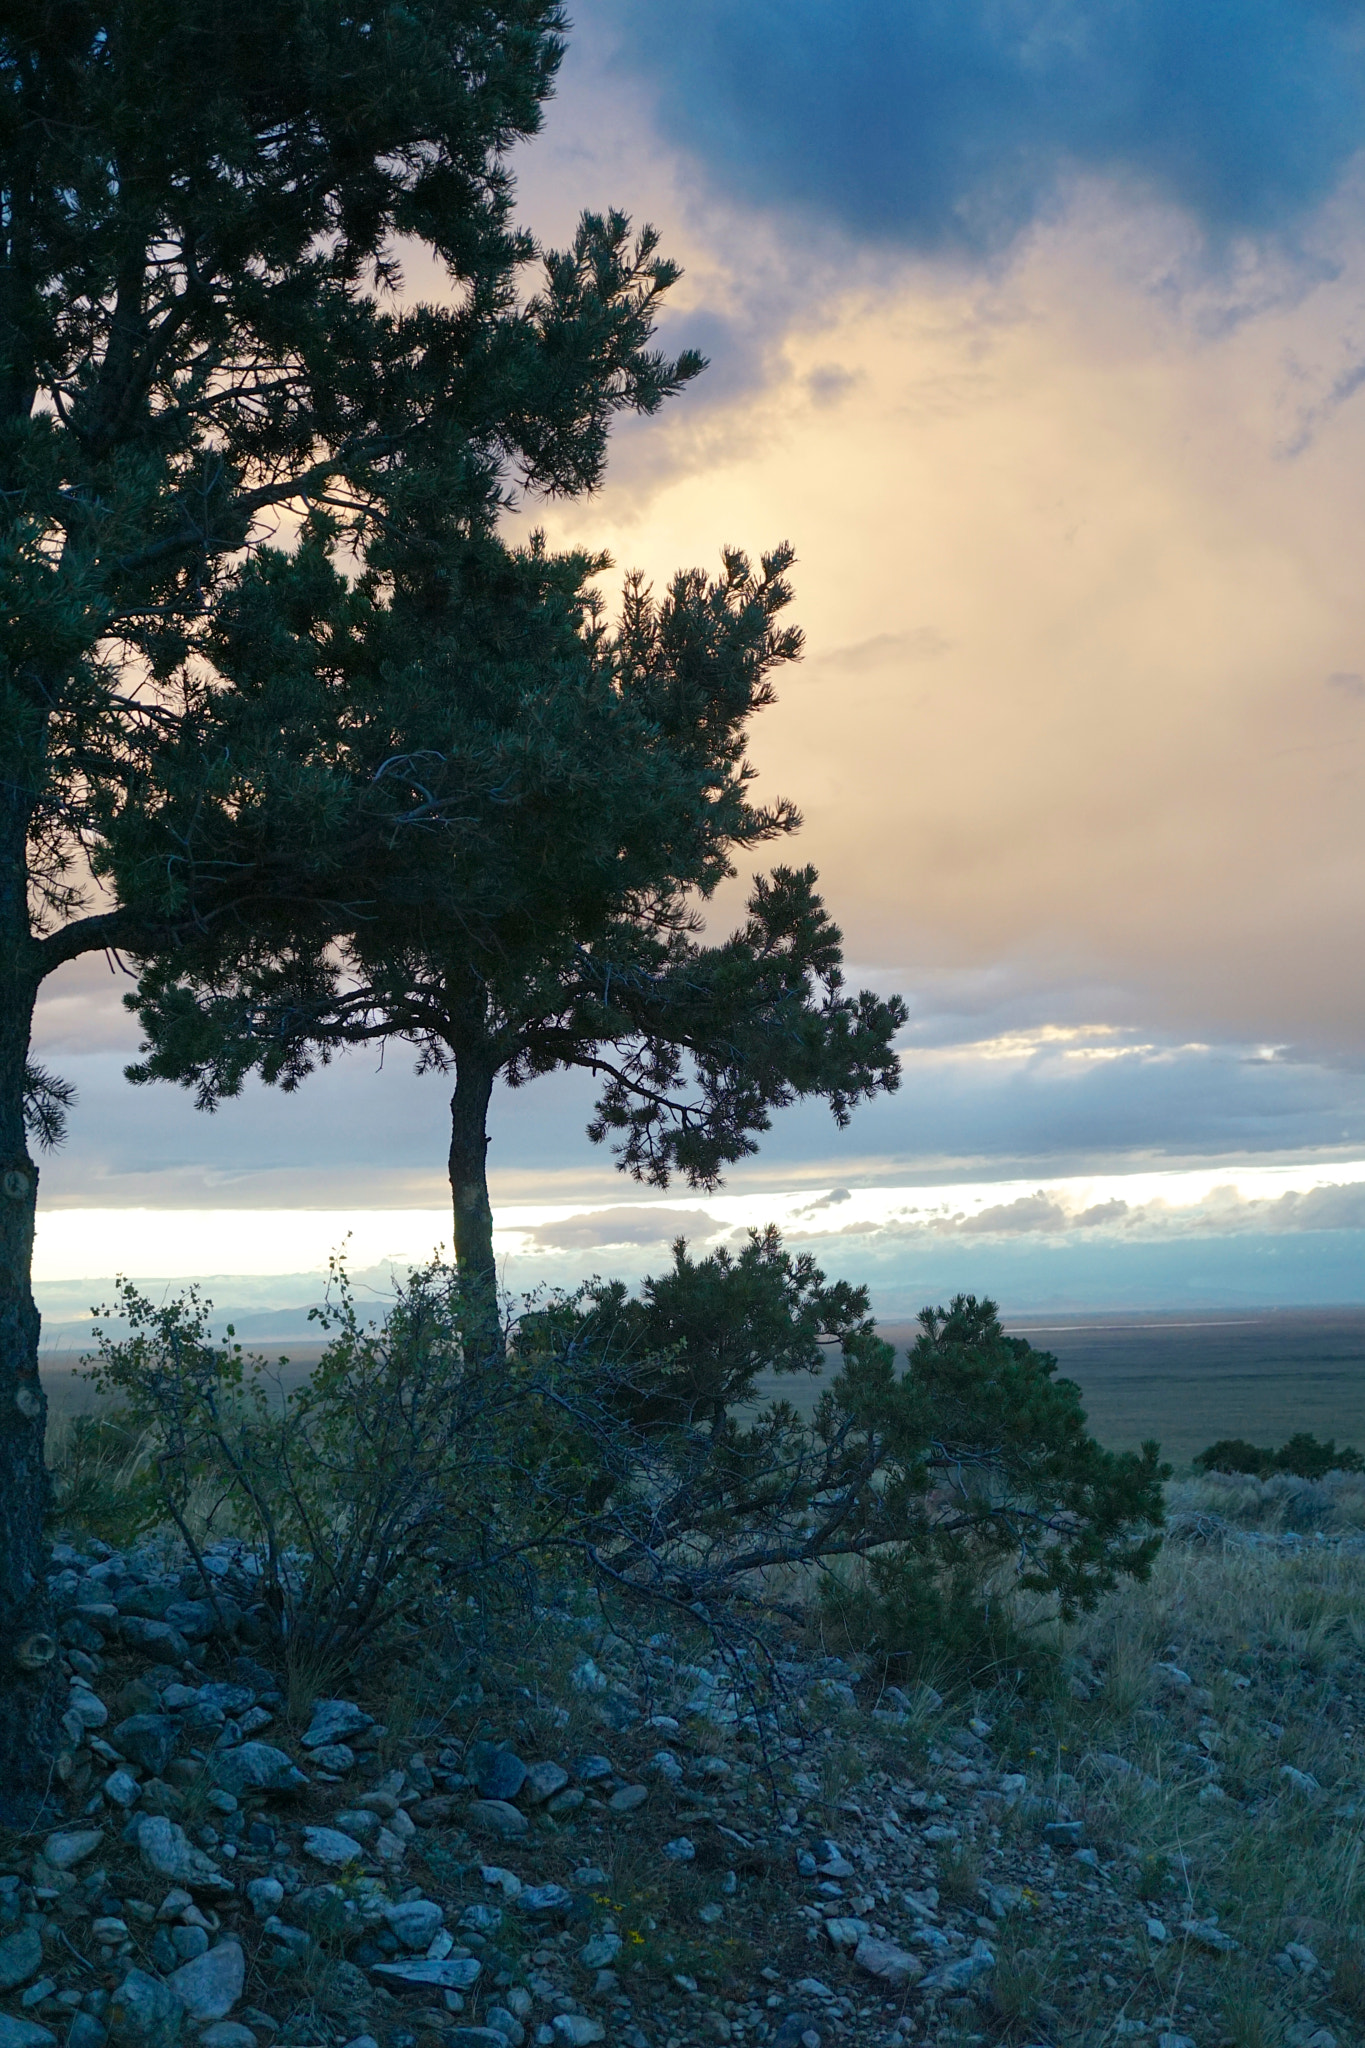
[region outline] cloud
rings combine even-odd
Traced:
[[[816,668],[826,665],[848,674],[860,675],[875,672],[885,667],[932,661],[949,650],[950,642],[933,626],[926,625],[900,632],[879,634],[860,642],[819,652],[809,665]]]
[[[572,1252],[627,1245],[644,1247],[668,1243],[680,1235],[692,1241],[715,1235],[722,1228],[712,1217],[699,1210],[651,1206],[617,1208],[578,1215],[540,1225],[526,1233],[525,1249]]]
[[[1067,176],[1086,173],[1120,181],[1182,207],[1215,245],[1248,235],[1286,236],[1333,191],[1365,135],[1365,54],[1358,11],[1327,0],[971,0],[922,0],[912,7],[876,0],[698,0],[665,10],[648,0],[599,0],[582,33],[615,23],[626,61],[651,81],[664,131],[705,165],[717,190],[831,222],[859,240],[896,244],[916,253],[987,256],[1006,247],[1053,203]]]
[[[1057,1233],[1066,1229],[1070,1221],[1067,1212],[1058,1201],[1040,1190],[1035,1194],[1017,1199],[1010,1203],[990,1206],[975,1215],[954,1219],[948,1227],[962,1235],[1014,1235],[1033,1232]]]
[[[1365,1183],[1330,1184],[1268,1196],[1247,1194],[1231,1181],[1189,1201],[1161,1196],[1133,1203],[1118,1197],[1080,1206],[1068,1189],[1046,1188],[964,1213],[948,1201],[941,1207],[914,1208],[881,1221],[866,1218],[831,1231],[814,1225],[800,1234],[805,1242],[821,1236],[858,1236],[866,1240],[909,1243],[966,1238],[1007,1240],[1028,1236],[1045,1237],[1055,1243],[1103,1237],[1113,1244],[1161,1243],[1249,1236],[1272,1238],[1309,1233],[1365,1230]]]

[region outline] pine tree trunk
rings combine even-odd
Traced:
[[[15,1825],[31,1820],[52,1791],[57,1744],[59,1667],[46,1595],[47,1548],[42,1527],[49,1492],[43,1453],[46,1404],[38,1370],[39,1317],[30,1287],[38,1176],[24,1138],[24,1078],[37,985],[26,897],[25,819],[13,797],[7,807],[0,798],[0,1823]]]
[[[493,1222],[487,1182],[488,1114],[494,1077],[493,1061],[477,1054],[457,1054],[456,1085],[451,1100],[451,1135],[449,1173],[452,1196],[455,1259],[468,1319],[467,1335],[481,1347],[501,1352],[502,1338],[497,1299],[497,1277],[493,1243]]]

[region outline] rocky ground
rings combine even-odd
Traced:
[[[1360,1892],[1365,1793],[1354,1742],[1365,1691],[1365,1558],[1349,1528],[1292,1531],[1257,1498],[1205,1491],[1184,1503],[1151,1586],[1122,1593],[1064,1642],[1052,1685],[886,1687],[855,1655],[795,1632],[777,1666],[779,1712],[757,1711],[751,1671],[695,1640],[626,1641],[592,1618],[554,1609],[528,1619],[517,1647],[486,1648],[455,1678],[416,1668],[346,1699],[289,1689],[243,1648],[251,1592],[230,1550],[210,1555],[208,1585],[165,1545],[124,1554],[59,1546],[54,1568],[69,1686],[66,1819],[35,1839],[0,1838],[0,2048],[198,2043],[204,2048],[366,2047],[551,2048],[596,2042],[657,2048],[723,2041],[795,2048],[871,2043],[1151,2044],[1151,2048],[1342,2048],[1365,2037],[1365,1959]]]

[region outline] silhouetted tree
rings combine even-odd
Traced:
[[[777,1107],[816,1095],[845,1123],[855,1102],[899,1082],[891,1039],[906,1015],[900,1000],[844,990],[839,937],[808,867],[756,877],[741,924],[718,939],[703,931],[702,908],[744,849],[797,828],[793,806],[754,802],[745,748],[750,718],[772,699],[772,669],[798,654],[799,635],[781,625],[790,550],[780,548],[757,568],[731,550],[718,577],[681,573],[660,601],[632,578],[618,622],[609,626],[589,584],[603,562],[463,531],[440,508],[439,478],[423,491],[417,454],[357,581],[347,582],[322,525],[293,556],[261,557],[219,617],[212,657],[232,688],[205,694],[201,720],[148,766],[153,785],[116,838],[120,885],[131,898],[161,889],[173,847],[187,898],[211,907],[224,880],[253,867],[268,880],[274,911],[255,895],[249,920],[209,916],[203,940],[147,962],[135,1000],[149,1037],[135,1079],[175,1078],[211,1108],[254,1070],[289,1089],[337,1048],[397,1038],[418,1046],[421,1066],[453,1071],[449,1160],[457,1264],[486,1329],[496,1329],[496,1280],[486,1168],[489,1105],[498,1076],[517,1086],[558,1069],[586,1069],[602,1084],[589,1136],[612,1141],[623,1169],[660,1187],[676,1172],[703,1188],[754,1147]]]
[[[362,521],[419,442],[441,448],[443,486],[474,520],[502,501],[510,477],[570,493],[596,481],[613,410],[650,407],[699,365],[667,362],[647,347],[655,299],[674,274],[617,222],[591,221],[533,291],[524,284],[537,250],[512,224],[505,150],[535,129],[560,56],[562,17],[550,0],[409,0],[401,7],[308,0],[15,0],[0,23],[0,1242],[0,1808],[15,1815],[51,1784],[56,1736],[56,1657],[44,1600],[44,1400],[37,1370],[38,1320],[29,1278],[38,1180],[25,1135],[53,1135],[63,1102],[28,1058],[34,1002],[45,976],[86,951],[152,941],[131,905],[85,892],[90,857],[142,778],[145,747],[168,740],[194,694],[193,649],[223,577],[287,519],[328,508],[339,523]],[[395,296],[402,243],[422,243],[447,276],[441,304],[409,307]]]

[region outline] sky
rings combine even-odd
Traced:
[[[814,1107],[787,1112],[720,1196],[645,1195],[583,1137],[591,1099],[577,1079],[544,1082],[495,1104],[491,1173],[508,1288],[657,1269],[674,1234],[715,1244],[770,1216],[895,1315],[967,1286],[1019,1309],[1365,1301],[1365,992],[1361,783],[1365,746],[1365,9],[1354,0],[921,0],[727,0],[583,0],[543,135],[516,154],[522,218],[547,243],[567,239],[580,208],[616,205],[655,224],[686,270],[664,323],[667,346],[701,346],[711,368],[655,419],[621,428],[604,490],[586,503],[526,504],[510,524],[597,547],[654,577],[789,538],[806,654],[753,734],[761,790],[793,797],[855,980],[906,996],[901,1089],[838,1130]],[[176,1089],[130,1089],[121,1068],[137,1044],[118,973],[96,960],[48,986],[37,1048],[80,1092],[68,1146],[44,1164],[37,1269],[50,1332],[64,1331],[116,1270],[158,1285],[193,1276],[267,1320],[314,1298],[327,1253],[344,1240],[370,1281],[443,1241],[446,1090],[399,1047],[332,1067],[289,1099],[259,1089],[207,1119]]]

